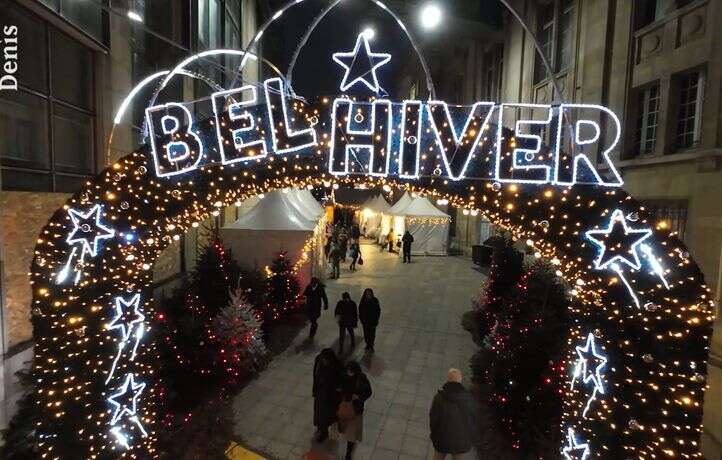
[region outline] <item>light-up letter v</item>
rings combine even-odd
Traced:
[[[264,85],[273,145],[273,151],[277,154],[282,154],[289,153],[317,145],[317,139],[315,130],[311,127],[297,131],[291,126],[295,119],[289,116],[284,85],[280,78],[272,78],[265,81]]]
[[[152,153],[158,177],[177,175],[195,169],[203,157],[203,145],[200,137],[192,128],[193,118],[189,110],[180,103],[169,103],[146,108],[146,116]]]
[[[429,101],[427,107],[432,129],[435,133],[436,143],[441,153],[449,179],[456,181],[463,179],[469,164],[474,157],[479,143],[485,130],[489,129],[488,123],[493,112],[494,102],[478,102],[473,105],[460,132],[455,126],[447,104],[441,101]]]

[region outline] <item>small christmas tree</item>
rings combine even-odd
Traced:
[[[281,251],[278,255],[267,269],[268,275],[266,282],[266,293],[264,313],[264,320],[267,326],[285,316],[295,311],[299,305],[300,283],[296,274],[293,270],[293,266],[292,262],[285,251]]]
[[[245,300],[242,290],[238,290],[229,293],[229,304],[221,310],[213,320],[211,326],[212,339],[219,347],[219,364],[226,372],[233,381],[258,371],[262,365],[263,359],[266,354],[266,349],[263,341],[262,322],[258,317],[254,307]]]

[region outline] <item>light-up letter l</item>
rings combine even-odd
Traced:
[[[279,78],[272,78],[264,81],[265,92],[274,153],[281,154],[289,153],[317,145],[316,131],[311,127],[297,131],[291,126],[294,118],[289,118],[289,110],[287,106],[286,93],[282,80]]]
[[[189,110],[184,106],[178,103],[170,103],[146,108],[146,116],[152,153],[156,170],[156,175],[160,177],[175,175],[195,169],[202,158],[203,152],[203,145],[200,137],[192,128],[193,118]]]
[[[333,102],[332,117],[333,127],[331,134],[329,161],[329,173],[336,175],[341,175],[356,172],[377,176],[388,176],[390,162],[391,144],[392,106],[389,100],[377,100],[372,103],[353,103],[349,98],[338,98]],[[367,168],[359,171],[351,171],[350,160],[353,155],[355,165],[364,165],[364,159],[358,156],[362,151],[367,153]]]

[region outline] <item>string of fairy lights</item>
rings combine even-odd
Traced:
[[[445,103],[397,102],[326,97],[310,102],[286,99],[280,79],[264,83],[266,100],[256,106],[240,105],[236,114],[197,122],[194,129],[179,130],[180,119],[191,114],[181,103],[156,110],[177,122],[149,124],[163,140],[120,159],[86,185],[54,214],[38,238],[32,269],[33,307],[36,342],[33,370],[41,416],[36,429],[40,458],[158,458],[158,423],[163,417],[164,382],[157,377],[161,361],[154,345],[152,267],[160,252],[187,231],[235,203],[272,190],[353,186],[384,190],[400,189],[480,215],[532,247],[536,257],[548,259],[573,289],[567,360],[563,365],[569,386],[559,399],[563,408],[561,456],[569,459],[604,458],[701,458],[699,443],[713,309],[703,276],[674,232],[649,220],[646,210],[622,190],[600,180],[595,185],[493,180],[494,174],[513,177],[518,150],[527,161],[554,161],[565,176],[576,179],[577,160],[554,158],[552,151],[530,151],[525,138],[491,122],[490,108],[480,104],[451,111]],[[376,135],[377,120],[390,120],[382,135]],[[221,144],[197,133],[217,133]],[[224,98],[221,106],[234,105],[233,98]],[[209,161],[229,154],[222,164]],[[337,119],[339,105],[348,113]],[[179,162],[192,162],[191,167],[179,168]],[[393,166],[397,178],[387,172]]]

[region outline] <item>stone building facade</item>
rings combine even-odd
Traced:
[[[218,48],[242,49],[255,34],[259,5],[256,0],[124,0],[79,2],[72,0],[5,0],[0,3],[0,27],[14,25],[18,28],[19,53],[18,90],[0,90],[0,430],[7,423],[19,394],[15,372],[27,366],[32,357],[31,292],[28,273],[37,236],[51,215],[84,181],[142,143],[141,130],[143,109],[152,92],[147,89],[138,94],[138,102],[128,106],[122,118],[114,125],[114,118],[128,92],[148,75],[173,67],[182,59],[199,51]],[[200,78],[186,76],[164,90],[157,100],[194,100],[207,94],[209,90]],[[223,84],[231,81],[237,62],[227,58],[211,58],[188,69],[190,73],[207,77]],[[193,242],[183,241],[173,247],[161,258],[157,268],[160,277],[172,277],[182,253],[180,243],[192,250]],[[259,69],[244,71],[244,79],[255,79]]]
[[[510,13],[504,13],[502,51],[503,73],[498,81],[483,81],[482,85],[495,85],[501,100],[508,102],[554,103],[571,102],[603,105],[612,109],[622,120],[622,137],[614,159],[624,179],[624,188],[648,207],[657,216],[659,225],[670,226],[678,232],[702,270],[719,303],[722,247],[722,113],[722,33],[722,2],[715,0],[642,0],[630,1],[608,0],[512,0],[511,4],[530,26],[528,32]],[[710,388],[706,398],[703,450],[707,459],[722,459],[722,359],[722,327],[717,327],[714,335],[709,380]],[[529,32],[534,34],[549,61],[562,93],[556,93]],[[489,49],[499,49],[499,44],[490,44]]]

